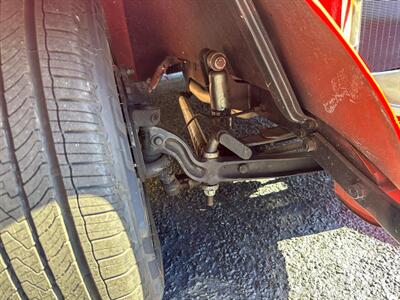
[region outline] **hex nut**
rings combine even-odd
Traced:
[[[162,137],[158,136],[153,139],[153,144],[157,146],[158,146],[162,145],[163,141]]]
[[[219,187],[219,185],[203,185],[202,188],[204,192],[204,193],[207,197],[211,197],[215,196],[217,191]]]

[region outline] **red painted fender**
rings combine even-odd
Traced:
[[[400,130],[398,121],[391,109],[388,102],[362,59],[346,41],[342,35],[339,27],[320,2],[316,0],[307,0],[303,1],[255,1],[256,6],[262,20],[272,37],[284,67],[304,110],[335,130],[337,134],[344,138],[365,158],[367,163],[377,169],[386,180],[381,189],[389,193],[383,186],[392,186],[390,194],[394,200],[400,203],[399,197],[395,197],[400,186]]]

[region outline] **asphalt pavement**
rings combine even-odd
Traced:
[[[211,209],[206,207],[204,196],[200,190],[186,191],[176,197],[166,197],[157,179],[146,183],[161,243],[165,272],[165,299],[372,299],[400,299],[400,248],[382,229],[368,224],[349,211],[337,198],[332,190],[333,181],[324,171],[312,174],[222,185],[216,199],[216,206]],[[162,126],[184,135],[184,125],[177,101],[179,92],[184,89],[184,82],[176,78],[162,81],[160,86],[152,96],[152,100],[162,106]]]

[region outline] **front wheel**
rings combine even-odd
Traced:
[[[112,63],[105,34],[103,15],[97,0],[0,0],[0,256],[0,299],[143,299],[161,299],[163,289],[162,271],[153,241],[154,234],[140,182],[135,174],[113,76]]]

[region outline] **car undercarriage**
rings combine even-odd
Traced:
[[[256,179],[274,178],[324,170],[333,177],[335,193],[355,213],[368,222],[383,227],[396,241],[400,241],[400,183],[399,68],[392,64],[390,70],[374,65],[360,40],[363,1],[329,0],[280,1],[266,0],[153,0],[0,0],[0,281],[0,298],[33,299],[162,299],[164,285],[161,249],[151,211],[143,185],[147,178],[159,178],[167,195],[175,196],[185,190],[194,188],[203,190],[205,206],[213,207],[221,184]],[[164,115],[150,97],[161,81],[176,73],[184,77],[185,85],[169,110],[181,113],[185,122],[185,134],[169,130],[161,126]],[[188,98],[197,99],[207,109],[198,109]],[[367,59],[368,67],[360,55]]]
[[[269,4],[262,1],[236,1],[225,7],[223,2],[175,3],[173,11],[166,2],[157,6],[128,1],[125,5],[127,31],[118,31],[118,38],[131,40],[133,60],[120,63],[130,63],[131,80],[145,81],[148,92],[153,92],[164,73],[182,71],[186,79],[187,88],[177,100],[183,114],[193,145],[188,145],[179,137],[157,126],[159,115],[156,107],[141,107],[139,93],[130,112],[135,140],[141,143],[136,157],[140,157],[143,148],[143,158],[139,158],[143,174],[161,172],[167,191],[175,193],[182,187],[201,185],[210,205],[220,182],[280,176],[313,171],[323,168],[331,174],[337,183],[337,191],[347,204],[365,218],[375,223],[380,223],[396,238],[398,211],[398,168],[392,168],[397,160],[398,128],[396,119],[357,55],[343,40],[334,24],[321,29],[314,24],[321,22],[320,7],[311,1],[288,6],[284,3]],[[258,134],[238,137],[230,132],[231,118],[263,118],[269,120],[273,125],[258,128]],[[186,176],[181,184],[171,172],[161,170],[167,163],[166,155],[176,160]],[[211,106],[208,114],[193,112],[186,99],[190,94]],[[207,118],[212,124],[211,132],[206,138],[197,118]],[[195,23],[188,26],[178,26],[191,12]],[[307,10],[307,17],[295,18],[294,13]],[[299,27],[309,35],[292,34]],[[360,103],[368,112],[368,116],[357,107]],[[334,47],[342,48],[342,57]],[[319,44],[318,38],[325,41],[324,45]],[[152,122],[153,115],[157,115],[156,122]],[[391,145],[388,153],[384,145]],[[382,139],[384,131],[390,134]],[[380,156],[384,148],[385,159]],[[158,32],[153,37],[149,32]],[[383,99],[377,102],[376,97]]]

